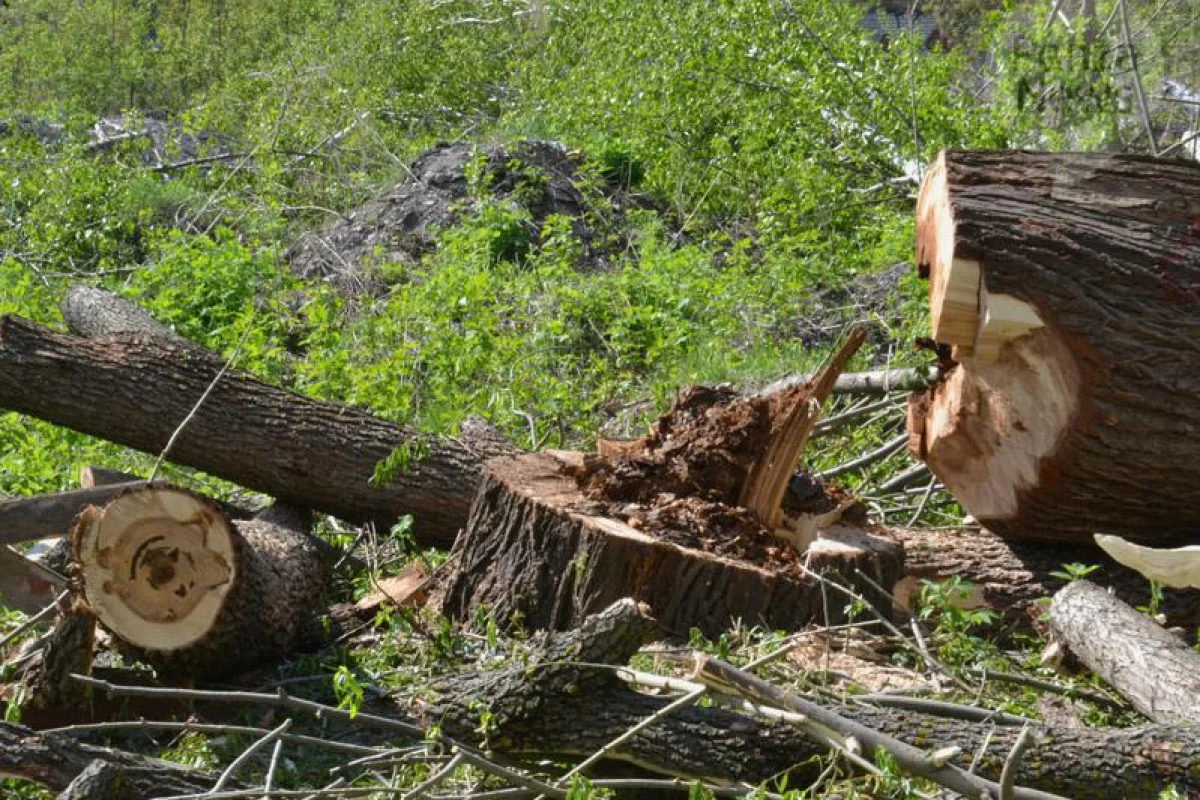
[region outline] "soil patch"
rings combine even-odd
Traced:
[[[388,288],[387,280],[370,268],[373,263],[414,264],[436,247],[435,233],[479,213],[486,200],[499,201],[526,213],[527,225],[510,237],[509,250],[496,255],[516,259],[542,243],[546,220],[555,214],[568,218],[581,250],[576,267],[584,271],[608,268],[618,254],[630,245],[626,215],[632,209],[653,207],[648,200],[617,181],[606,180],[585,169],[582,155],[556,142],[527,140],[508,145],[440,144],[420,155],[408,167],[405,179],[328,227],[301,235],[285,255],[294,271],[303,278],[328,280],[349,294],[379,294]],[[472,177],[478,165],[481,174]]]

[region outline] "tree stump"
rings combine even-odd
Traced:
[[[918,264],[929,281],[933,339],[951,347],[954,362],[942,382],[913,400],[909,419],[912,449],[983,526],[1005,537],[1089,542],[1098,531],[1150,543],[1197,536],[1200,525],[1200,406],[1191,401],[1200,390],[1200,165],[1125,155],[1010,152],[946,152],[928,171],[918,199]]]
[[[232,523],[213,504],[198,496],[174,487],[151,486],[122,493],[102,509],[92,506],[85,509],[71,534],[73,566],[82,583],[84,596],[99,622],[140,658],[162,673],[213,679],[237,674],[286,656],[309,631],[326,585],[325,569],[318,549],[305,534],[258,519]]]
[[[486,465],[483,480],[459,545],[459,566],[446,595],[444,611],[457,619],[469,620],[477,607],[486,606],[503,622],[517,621],[529,629],[566,630],[625,596],[646,603],[664,628],[686,635],[694,627],[714,639],[736,622],[792,631],[813,622],[844,621],[847,599],[801,573],[681,546],[639,530],[636,516],[623,520],[587,511],[596,505],[583,495],[570,472],[582,463],[582,454],[546,453],[494,459]],[[857,573],[859,569],[888,592],[902,574],[902,548],[852,529],[828,530],[806,553],[810,569],[853,587],[886,613],[890,602]],[[792,548],[780,540],[774,545],[781,553]],[[714,527],[711,536],[723,535]]]

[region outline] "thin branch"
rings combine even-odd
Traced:
[[[289,718],[253,743],[235,759],[229,765],[220,775],[209,794],[216,794],[222,791],[239,769],[246,764],[255,753],[262,748],[279,740],[292,724],[293,720]]]
[[[27,631],[44,621],[55,613],[60,603],[69,596],[71,590],[63,590],[51,603],[1,639],[0,644],[1,649]]]
[[[844,474],[881,461],[900,451],[907,445],[909,438],[908,433],[904,432],[876,449],[821,473],[817,476],[823,480],[828,480]]]
[[[1155,156],[1159,156],[1156,140],[1151,121],[1149,109],[1143,89],[1136,51],[1133,45],[1129,22],[1128,9],[1126,0],[1118,0],[1120,5],[1124,42],[1130,60],[1133,73],[1133,84],[1141,115],[1142,120],[1148,140],[1151,154]]]
[[[213,724],[184,721],[133,720],[83,724],[47,729],[43,733],[59,733],[75,736],[85,735],[96,732],[101,733],[123,731],[153,731],[157,730],[219,734],[245,734],[259,736],[267,734],[269,730],[252,726]],[[291,744],[303,745],[356,755],[376,756],[389,752],[378,748],[335,741],[304,735],[284,733],[278,740]]]
[[[1014,784],[1016,773],[1022,757],[1034,740],[1031,728],[1027,725],[1023,728],[1004,763],[1000,778],[1000,791],[999,796],[1000,800],[1014,800],[1015,795]]]

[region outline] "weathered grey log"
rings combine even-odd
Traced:
[[[514,453],[517,449],[485,424],[467,424],[459,436],[435,438],[409,427],[387,422],[358,409],[312,400],[242,375],[226,373],[175,441],[170,460],[196,468],[296,505],[326,512],[353,522],[371,522],[384,531],[401,515],[412,514],[418,519],[413,534],[424,544],[448,547],[464,524],[483,461],[490,457]],[[90,340],[57,333],[12,316],[0,319],[0,406],[157,455],[215,378],[221,365],[193,348],[145,337]],[[372,481],[376,466],[400,447],[413,452],[412,467],[385,483]]]
[[[0,606],[21,611],[31,616],[44,608],[65,588],[66,582],[62,575],[0,543]]]
[[[13,544],[53,536],[65,535],[70,529],[80,511],[88,505],[103,505],[124,491],[147,485],[143,480],[135,483],[111,484],[61,493],[0,501],[0,543]]]
[[[1200,725],[1200,692],[1195,691],[1197,678],[1200,673],[1200,655],[1145,614],[1138,612],[1101,588],[1087,581],[1071,582],[1056,594],[1050,608],[1050,626],[1056,640],[1108,683],[1140,712],[1153,721],[1166,724]]]
[[[439,685],[439,699],[425,711],[426,718],[455,739],[483,746],[478,700],[491,712],[486,745],[505,754],[527,757],[587,757],[665,706],[671,699],[632,691],[612,670],[590,664],[624,665],[640,646],[660,637],[661,631],[627,600],[587,619],[579,630],[549,635],[536,643],[527,661],[486,673],[474,673]],[[1200,791],[1200,778],[1191,767],[1200,761],[1200,727],[1150,725],[1119,730],[1034,728],[1035,742],[1017,767],[1016,784],[1083,800],[1108,800],[1115,797],[1151,800],[1172,783],[1185,795]],[[757,783],[793,769],[792,787],[814,777],[825,750],[788,725],[769,723],[724,709],[687,707],[662,718],[616,749],[613,756],[665,774]],[[946,747],[962,748],[952,763],[965,768],[981,752],[976,773],[997,781],[1020,729],[971,723],[900,710],[847,705],[834,707],[842,716],[930,751]]]
[[[174,342],[192,344],[169,328],[156,320],[138,305],[106,290],[83,286],[71,286],[60,305],[64,319],[70,331],[79,336],[95,339],[132,334],[141,334]]]
[[[937,376],[937,370],[930,368],[899,368],[870,371],[859,373],[840,374],[830,392],[835,395],[853,395],[880,396],[895,392],[906,392],[928,388]],[[813,377],[808,374],[787,377],[768,385],[757,393],[764,396],[775,394],[805,383]]]
[[[0,774],[24,779],[60,792],[59,800],[136,800],[210,791],[218,776],[160,760],[148,758],[109,748],[79,743],[71,737],[59,734],[41,734],[23,726],[0,722]],[[229,788],[241,787],[235,782],[229,782]]]

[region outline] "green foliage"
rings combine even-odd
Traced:
[[[1067,582],[1071,582],[1084,579],[1089,575],[1100,568],[1099,565],[1085,565],[1077,562],[1071,563],[1063,564],[1060,570],[1050,572],[1051,576]]]
[[[339,666],[333,676],[332,685],[339,709],[347,710],[353,719],[360,710],[364,701],[364,689],[352,670],[345,665]]]
[[[935,627],[931,638],[941,659],[951,666],[978,665],[996,657],[997,649],[993,644],[975,635],[972,629],[990,624],[996,620],[996,612],[987,608],[971,608],[974,586],[957,575],[941,582],[923,581],[918,602],[918,614],[921,619],[935,619]]]

